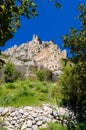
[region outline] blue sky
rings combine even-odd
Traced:
[[[76,18],[79,13],[77,10],[77,5],[81,3],[86,3],[85,0],[60,0],[60,1],[62,5],[62,9],[60,10],[56,8],[50,3],[49,4],[48,0],[35,0],[37,3],[38,7],[38,14],[40,14],[36,17],[31,19],[21,18],[21,26],[14,35],[14,37],[7,42],[4,47],[0,47],[3,51],[4,50],[8,48],[13,46],[14,44],[19,45],[26,42],[30,41],[32,38],[33,34],[37,34],[41,40],[46,41],[54,40],[54,41],[62,50],[63,46],[63,42],[61,36],[62,36],[69,32],[71,26],[76,27],[74,28],[79,29],[80,27],[80,21],[77,19]]]

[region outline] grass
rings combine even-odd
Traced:
[[[0,130],[7,130],[7,128],[0,127]]]
[[[76,125],[73,125],[73,124],[69,127],[67,128],[64,126],[60,124],[55,122],[55,123],[50,122],[50,123],[47,124],[47,128],[41,128],[38,130],[86,130],[86,121],[81,123],[80,123]]]
[[[4,123],[0,117],[0,130],[6,130],[8,129],[3,127]]]
[[[54,123],[50,122],[49,124],[48,122],[47,128],[41,128],[38,130],[67,130],[67,128],[66,127],[61,125],[62,124],[57,123]]]
[[[0,106],[16,106],[16,107],[28,105],[35,106],[43,104],[41,103],[46,103],[55,104],[56,102],[56,95],[58,95],[58,91],[57,94],[54,89],[58,88],[56,84],[52,82],[45,82],[33,79],[29,79],[27,80],[22,81],[18,80],[16,82],[12,83],[7,83],[0,86]],[[59,98],[58,96],[58,101],[62,100],[61,99],[61,95]]]

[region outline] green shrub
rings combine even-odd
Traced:
[[[19,78],[20,77],[21,77],[19,72],[17,71],[16,70],[15,65],[10,62],[8,62],[5,67],[4,70],[4,74],[5,82],[13,82]]]
[[[15,84],[11,83],[9,83],[5,85],[6,87],[7,88],[11,89],[15,89]]]
[[[48,93],[48,89],[44,87],[42,87],[41,89],[40,87],[40,92],[44,93]]]
[[[40,101],[45,101],[46,99],[45,95],[44,94],[40,94],[38,98]]]
[[[34,87],[33,84],[29,84],[29,87],[32,88]]]
[[[35,73],[36,73],[37,69],[37,67],[36,66],[32,66],[31,64],[30,68],[30,72]]]
[[[50,70],[46,69],[40,69],[42,70],[38,70],[36,74],[38,79],[41,81],[47,81],[52,80],[52,72]]]
[[[10,104],[11,100],[11,96],[10,95],[7,95],[3,96],[0,100],[0,104],[2,105],[6,105]]]
[[[85,122],[79,123],[78,128],[79,126],[79,130],[86,130],[86,120]]]
[[[37,78],[41,81],[44,81],[45,75],[43,71],[39,70],[38,72],[37,70],[36,76],[37,74]]]
[[[72,121],[69,125],[68,130],[86,130],[86,121],[81,123],[76,124]]]
[[[20,97],[24,96],[28,96],[29,93],[27,87],[25,87],[21,88],[17,93],[17,96]]]
[[[10,62],[8,62],[5,67],[4,69],[5,79],[6,82],[13,82],[15,79],[15,72],[16,74],[15,66]]]

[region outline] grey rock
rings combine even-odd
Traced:
[[[16,115],[14,111],[13,113],[10,113],[10,116],[13,117]]]
[[[16,121],[14,120],[12,120],[11,123],[11,125],[16,125]]]
[[[28,115],[28,119],[29,119],[33,120],[34,118],[33,119],[32,115]]]
[[[57,70],[59,71],[54,71],[52,74],[52,79],[53,81],[57,81],[61,73],[61,70]]]
[[[31,128],[32,126],[32,122],[33,121],[29,120],[27,122],[27,127]]]
[[[35,119],[36,122],[40,120],[39,116],[38,118],[37,116]]]
[[[22,117],[22,114],[18,114],[15,116],[19,119],[23,118]]]
[[[10,127],[11,129],[15,127],[13,125],[9,125],[9,129]]]
[[[66,57],[66,52],[65,50],[61,52],[61,51],[56,44],[55,44],[51,41],[48,42],[48,41],[43,42],[37,38],[35,36],[35,39],[31,39],[33,40],[29,42],[25,44],[26,43],[24,43],[19,46],[15,46],[6,50],[7,51],[2,52],[2,54],[9,55],[9,59],[7,60],[10,60],[13,64],[14,62],[15,66],[26,66],[26,68],[29,68],[31,66],[36,66],[36,64],[39,69],[42,65],[45,69],[46,68],[53,71],[58,70],[59,70],[60,67],[61,69],[60,60],[62,58],[66,58],[67,56]],[[58,74],[59,76],[59,71],[57,74],[55,71],[53,75],[54,79],[57,75]],[[26,78],[29,76],[26,73],[28,72],[24,72],[23,76],[27,76],[27,77],[24,78]],[[42,44],[39,43],[44,43]]]
[[[50,122],[52,120],[46,116],[43,118],[43,123],[48,122]]]
[[[31,128],[27,128],[24,130],[33,130]]]
[[[38,121],[36,124],[36,125],[41,126],[42,125],[42,121]]]
[[[36,118],[38,116],[37,113],[32,113],[32,117]]]
[[[49,107],[45,105],[44,107],[43,105],[43,110],[48,113],[45,114],[52,113],[52,109]]]
[[[24,130],[28,127],[27,126],[26,122],[24,122],[21,128],[21,130]]]
[[[29,116],[26,115],[22,115],[22,118],[25,119]]]
[[[16,116],[11,119],[13,120],[17,120],[17,117]]]
[[[58,116],[58,113],[55,111],[53,111],[52,114],[55,118],[56,117]]]
[[[36,120],[32,120],[32,124],[35,125],[36,124]]]
[[[19,109],[19,111],[18,112],[22,114],[24,114],[24,110],[23,109]]]
[[[67,126],[69,121],[72,120],[74,120],[76,123],[76,117],[74,115],[73,111],[69,110],[66,108],[64,108],[56,106],[51,106],[48,104],[44,104],[43,107],[30,107],[28,106],[19,108],[15,108],[11,107],[7,108],[0,107],[1,114],[4,112],[4,115],[1,115],[0,116],[4,122],[8,128],[8,130],[18,130],[21,126],[21,130],[35,130],[47,123],[53,121],[51,122],[55,122],[62,123],[63,121],[63,125]],[[63,117],[64,115],[64,119]]]
[[[19,115],[19,111],[15,111],[15,114],[16,116]]]
[[[34,109],[30,106],[26,106],[25,105],[24,110],[27,110],[32,111]]]
[[[28,112],[23,112],[25,113],[22,115],[27,116],[30,114]]]
[[[38,130],[38,129],[37,125],[33,125],[32,128],[32,130]]]
[[[4,108],[5,107],[0,107],[0,114],[3,112]]]

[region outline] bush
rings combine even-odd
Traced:
[[[84,122],[78,123],[77,125],[72,121],[69,125],[68,130],[86,130],[86,121]]]
[[[2,106],[6,105],[9,105],[10,104],[12,99],[10,95],[5,95],[1,98],[0,99],[0,105],[4,105]]]
[[[16,87],[14,83],[8,83],[7,85],[6,83],[6,88],[13,89],[17,88]]]
[[[4,74],[5,82],[13,82],[19,78],[20,77],[20,73],[16,71],[15,65],[10,62],[8,62],[5,67],[4,70]]]
[[[46,69],[40,69],[42,70],[38,70],[36,74],[38,79],[41,81],[47,81],[52,80],[52,72],[50,70]]]

